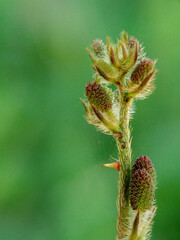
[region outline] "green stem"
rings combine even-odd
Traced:
[[[130,210],[129,201],[128,191],[130,178],[131,158],[131,147],[130,130],[129,126],[130,114],[130,109],[132,105],[133,101],[132,99],[127,99],[129,100],[125,102],[123,94],[121,92],[120,101],[121,105],[120,106],[120,117],[119,124],[122,135],[122,139],[116,139],[118,147],[120,164],[119,178],[119,182],[118,207],[118,216],[117,231],[118,229],[117,239],[119,240],[123,239],[129,235],[129,214]]]

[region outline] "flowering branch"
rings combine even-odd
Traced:
[[[156,209],[154,202],[156,179],[154,167],[150,159],[146,156],[142,156],[136,160],[133,167],[131,163],[131,147],[130,120],[132,112],[132,108],[134,100],[143,99],[152,93],[154,86],[155,75],[157,71],[154,69],[156,62],[146,57],[141,44],[133,37],[128,37],[126,33],[122,31],[120,40],[114,45],[107,36],[106,45],[99,39],[94,40],[92,44],[91,49],[87,49],[89,55],[93,63],[93,68],[96,72],[94,76],[94,81],[86,85],[85,91],[87,100],[81,100],[86,110],[86,118],[89,123],[95,126],[104,133],[112,136],[115,140],[117,144],[119,155],[119,161],[109,164],[103,164],[103,166],[115,168],[119,172],[118,197],[118,210],[117,233],[117,240],[133,240],[137,239],[141,240],[149,238],[152,222]],[[111,84],[113,84],[118,88],[114,91],[112,91]]]

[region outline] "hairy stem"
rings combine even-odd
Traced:
[[[120,240],[126,238],[129,234],[130,227],[129,226],[129,214],[130,210],[129,201],[128,191],[130,178],[131,156],[131,147],[130,130],[129,126],[130,114],[130,109],[132,105],[133,101],[132,99],[128,99],[128,101],[124,100],[124,96],[121,92],[120,99],[120,114],[119,125],[122,135],[122,139],[116,139],[118,147],[120,164],[119,179],[119,184],[118,188],[119,192],[118,197],[118,216],[117,231],[118,229],[117,239]]]

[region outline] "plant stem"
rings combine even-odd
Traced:
[[[130,130],[129,126],[130,114],[130,109],[132,105],[133,101],[131,98],[127,100],[129,101],[124,100],[124,97],[121,91],[120,100],[120,115],[119,124],[122,135],[122,139],[116,139],[118,147],[120,164],[119,179],[119,183],[118,187],[119,192],[118,197],[118,215],[117,232],[118,230],[117,236],[117,240],[121,240],[128,236],[130,227],[129,226],[129,214],[130,210],[129,201],[128,191],[130,178],[131,156],[131,147]]]

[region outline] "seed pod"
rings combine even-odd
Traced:
[[[144,169],[147,170],[150,175],[152,180],[155,185],[156,181],[156,173],[154,167],[154,166],[151,161],[150,158],[146,157],[148,156],[143,156],[143,155],[139,157],[135,162],[132,168],[132,172],[131,170],[132,176],[136,171],[136,170],[140,169]]]
[[[154,200],[155,191],[155,187],[152,180],[150,175],[146,169],[137,169],[133,175],[132,174],[130,185],[130,202],[133,210],[138,210],[143,212],[150,209],[152,207]]]
[[[153,71],[154,65],[154,64],[152,60],[150,59],[145,59],[141,61],[134,70],[131,75],[131,78],[132,82],[136,83],[140,83],[147,75],[152,69]]]
[[[112,107],[112,94],[111,90],[103,86],[96,82],[92,82],[87,84],[85,89],[86,93],[86,95],[90,103],[93,104],[96,108],[102,112],[106,112],[110,110]]]
[[[102,40],[98,39],[95,39],[92,44],[92,46],[91,46],[94,51],[95,55],[101,58],[102,57],[104,56],[105,52],[105,46]]]

